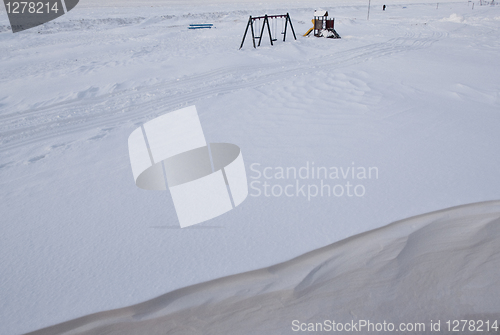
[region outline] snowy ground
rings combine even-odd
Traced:
[[[459,333],[498,334],[498,322],[500,293],[497,288],[500,280],[500,201],[494,201],[460,206],[407,219],[364,233],[313,251],[289,261],[266,268],[218,279],[177,290],[137,305],[84,317],[38,331],[32,335],[93,334],[125,335],[144,334],[152,335],[173,334],[290,334],[302,330],[347,333],[370,334],[375,329],[384,334],[393,332],[425,334],[452,333],[460,329]],[[463,330],[447,320],[471,320],[466,326],[479,332]]]
[[[374,1],[368,22],[365,2],[252,2],[151,1],[107,1],[84,1],[66,15],[43,26],[12,35],[3,6],[0,11],[0,205],[2,228],[0,239],[0,334],[19,334],[95,312],[134,304],[182,287],[229,275],[275,264],[345,238],[408,217],[453,206],[499,198],[499,138],[500,6],[473,6],[466,2],[430,3],[387,2],[388,10],[382,13],[382,2]],[[181,231],[168,193],[139,190],[133,183],[126,140],[135,127],[157,116],[196,103],[207,142],[231,142],[241,147],[250,182],[254,181],[251,165],[258,162],[261,167],[303,167],[308,163],[328,167],[377,167],[379,175],[369,180],[325,180],[332,184],[363,184],[367,193],[362,197],[258,197],[250,196],[240,207],[216,219]],[[278,14],[289,12],[298,38],[270,47],[267,41],[255,51],[248,39],[242,51],[238,49],[249,15]],[[312,12],[320,7],[335,17],[340,41],[300,36],[311,27]],[[214,30],[191,31],[186,27],[192,23],[214,23]],[[272,184],[295,184],[296,180],[268,180]],[[306,184],[320,184],[317,180],[300,180]]]

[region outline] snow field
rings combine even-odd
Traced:
[[[87,1],[68,14],[44,26],[16,34],[7,31],[7,17],[0,11],[0,211],[2,215],[0,297],[2,335],[23,333],[99,311],[131,305],[189,285],[282,262],[312,250],[407,217],[462,204],[498,199],[498,134],[499,114],[498,49],[499,7],[471,7],[464,3],[428,4],[389,3],[386,13],[374,2],[368,22],[365,4],[320,5],[334,16],[341,40],[304,38],[315,8],[309,3],[198,4],[153,7],[119,3],[103,6]],[[128,160],[127,139],[130,132],[153,117],[196,103],[207,141],[234,143],[241,147],[250,181],[250,164],[300,167],[311,161],[317,166],[377,166],[380,178],[363,181],[367,192],[363,198],[318,197],[308,201],[302,197],[250,197],[236,210],[193,229],[180,230],[168,193],[147,192],[135,188]],[[290,12],[298,40],[286,42],[253,50],[250,39],[238,50],[248,16]],[[188,23],[214,22],[214,30],[188,31]],[[292,181],[272,180],[282,186]]]

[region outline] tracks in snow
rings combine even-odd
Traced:
[[[410,34],[381,43],[372,44],[335,53],[286,64],[270,64],[259,66],[236,67],[222,68],[176,80],[130,90],[112,93],[96,97],[67,101],[21,112],[0,115],[0,152],[16,149],[35,143],[68,134],[134,121],[138,122],[187,104],[212,96],[229,93],[244,89],[254,88],[293,77],[312,73],[321,70],[346,67],[389,55],[428,47],[443,37],[441,33],[435,32],[429,36]]]

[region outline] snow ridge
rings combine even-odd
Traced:
[[[500,275],[500,201],[492,201],[455,207],[399,221],[383,227],[351,237],[285,262],[267,268],[231,276],[180,289],[143,303],[120,309],[90,315],[31,333],[32,335],[85,334],[197,334],[201,331],[206,334],[289,334],[292,320],[299,319],[303,322],[321,322],[328,319],[343,323],[363,319],[378,322],[420,322],[428,324],[430,320],[461,319],[484,320],[498,315],[500,294],[497,289]],[[428,327],[424,334],[432,333]]]

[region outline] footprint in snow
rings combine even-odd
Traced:
[[[30,163],[34,163],[46,157],[46,155],[39,155],[41,156],[37,156],[32,158],[27,161]]]
[[[0,165],[0,170],[12,164],[14,162],[10,162],[6,163]]]
[[[91,141],[98,140],[106,136],[106,134],[101,134],[94,136],[88,139],[88,141]]]

